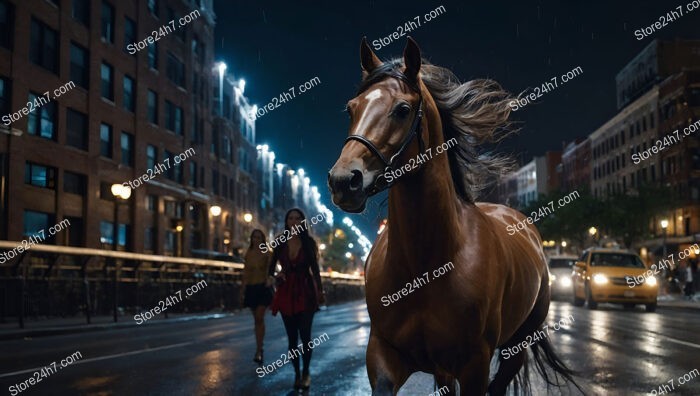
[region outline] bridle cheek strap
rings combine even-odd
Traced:
[[[397,161],[407,149],[414,137],[417,137],[419,146],[419,153],[424,151],[424,144],[421,132],[422,128],[422,121],[423,115],[422,104],[422,96],[419,96],[419,102],[418,107],[409,130],[402,143],[398,151],[388,160],[372,142],[364,136],[356,134],[348,136],[345,141],[345,144],[353,140],[360,142],[373,154],[381,160],[385,167],[385,173],[388,171],[393,172]],[[390,187],[394,184],[395,177],[391,182],[387,182],[382,172],[365,191],[370,196],[374,195]],[[418,163],[419,171],[423,163]]]

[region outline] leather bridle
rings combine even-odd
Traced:
[[[387,182],[383,175],[388,171],[393,173],[397,161],[409,146],[414,137],[417,137],[419,146],[419,153],[424,151],[424,144],[421,132],[422,128],[423,108],[422,97],[419,87],[413,84],[403,73],[396,72],[389,75],[393,77],[405,82],[408,86],[419,94],[419,103],[409,130],[402,143],[398,151],[387,160],[374,143],[373,143],[363,135],[355,134],[347,137],[344,144],[346,144],[350,141],[357,141],[361,143],[375,156],[384,164],[385,168],[384,173],[380,174],[365,191],[370,197],[392,186],[397,178],[395,177],[391,182]],[[418,163],[419,171],[423,163]],[[384,180],[384,184],[379,182]],[[361,94],[364,90],[357,93]]]

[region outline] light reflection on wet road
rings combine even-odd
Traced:
[[[0,391],[29,378],[30,372],[10,376],[6,374],[49,364],[79,350],[83,359],[23,391],[21,395],[71,394],[139,395],[288,395],[294,378],[292,366],[288,364],[261,378],[256,373],[252,359],[254,352],[251,317],[246,311],[230,318],[159,325],[33,339],[0,342]],[[645,313],[641,307],[633,312],[606,305],[595,311],[574,307],[565,302],[553,302],[548,320],[550,327],[549,336],[558,352],[570,366],[579,371],[587,394],[598,395],[648,394],[673,378],[676,395],[700,395],[700,376],[681,386],[676,379],[700,366],[700,310],[685,311],[660,308],[656,313]],[[313,337],[327,333],[329,338],[313,350],[312,385],[309,395],[368,395],[370,391],[365,369],[365,349],[369,333],[369,319],[363,301],[331,307],[316,314]],[[268,315],[265,358],[268,364],[285,352],[286,339],[280,318]],[[399,395],[427,395],[433,391],[432,377],[417,372],[402,389]],[[574,320],[555,332],[553,323],[571,315]],[[546,393],[541,384],[535,381],[534,395]],[[155,352],[146,349],[164,347]]]

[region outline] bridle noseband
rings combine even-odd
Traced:
[[[346,144],[350,141],[357,141],[361,143],[374,155],[379,158],[385,167],[385,172],[389,171],[393,172],[395,169],[396,162],[406,150],[414,137],[417,137],[419,146],[419,152],[424,152],[424,144],[421,133],[422,127],[421,125],[423,116],[422,104],[422,95],[418,86],[414,85],[403,73],[398,72],[394,72],[389,74],[391,76],[405,82],[408,86],[419,94],[419,103],[410,128],[399,149],[396,153],[391,156],[388,161],[374,143],[362,135],[355,134],[347,137],[344,144]],[[382,172],[366,190],[367,196],[372,196],[392,186],[397,178],[393,178],[392,182],[387,182]],[[423,163],[418,163],[419,171]],[[365,91],[367,89],[359,91],[358,95]],[[384,183],[379,182],[384,179]]]

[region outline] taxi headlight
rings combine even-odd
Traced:
[[[608,282],[608,278],[604,275],[600,274],[597,274],[593,277],[594,283],[599,284],[605,284]]]
[[[570,287],[572,284],[571,278],[569,277],[562,277],[560,281],[561,285],[565,287]]]
[[[655,277],[653,276],[651,276],[646,279],[645,283],[650,286],[654,286],[657,285],[657,281]]]

